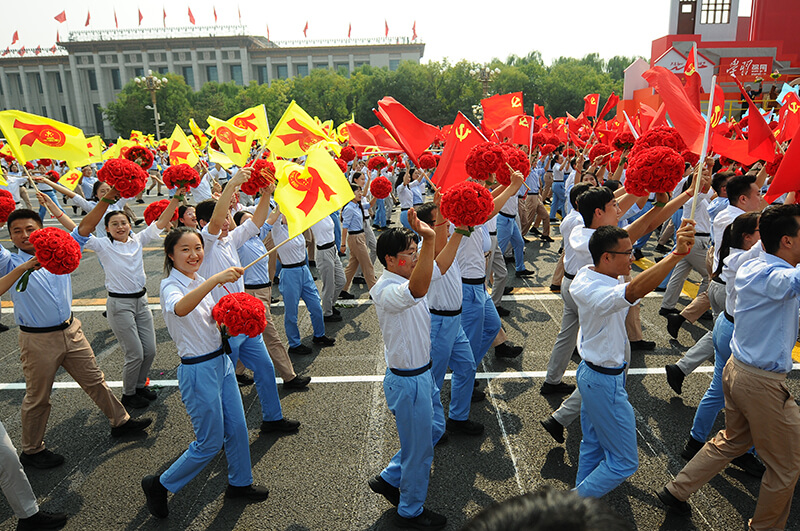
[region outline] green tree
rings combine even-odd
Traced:
[[[289,93],[290,99],[294,99],[296,103],[312,116],[317,116],[323,121],[330,119],[337,125],[349,118],[350,112],[348,105],[350,86],[348,79],[339,74],[328,69],[313,69],[308,76],[293,78],[289,84]]]
[[[244,110],[244,108],[240,108],[237,99],[243,88],[232,82],[222,84],[215,82],[206,82],[198,92],[194,94],[193,103],[193,116],[195,120],[201,128],[205,128],[207,125],[206,117],[213,116],[220,119],[226,119]]]
[[[152,110],[145,107],[152,105],[150,93],[131,80],[122,90],[115,100],[102,110],[114,129],[122,136],[126,138],[130,135],[130,130],[139,130],[147,134],[155,134],[155,127]],[[192,113],[191,101],[193,96],[191,87],[186,84],[183,76],[168,73],[163,75],[169,81],[156,92],[157,110],[166,129],[171,129],[175,123],[186,124]]]

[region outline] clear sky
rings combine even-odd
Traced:
[[[271,39],[276,41],[303,39],[303,28],[308,21],[308,39],[345,39],[351,23],[353,38],[384,36],[384,22],[389,25],[389,37],[411,37],[414,21],[419,39],[426,44],[423,62],[447,58],[453,62],[463,59],[484,63],[495,57],[505,60],[510,53],[523,56],[534,50],[540,51],[546,64],[561,56],[581,57],[594,52],[607,59],[615,55],[639,55],[649,58],[651,41],[667,34],[670,0],[574,0],[470,2],[408,0],[379,2],[362,0],[285,2],[241,0],[238,5],[249,34],[266,36],[268,25]],[[168,27],[189,26],[188,9],[192,11],[198,25],[214,25],[213,10],[215,5],[219,24],[238,24],[237,2],[228,0],[202,0],[158,2],[142,0],[138,3],[115,0],[17,0],[3,5],[3,23],[0,27],[0,50],[10,45],[14,31],[19,31],[20,40],[15,46],[23,45],[28,49],[53,46],[58,29],[64,40],[69,30],[114,29],[114,9],[121,29],[138,27],[137,7],[143,15],[142,27],[162,27],[162,9],[166,7]],[[741,0],[740,14],[749,14],[751,1]],[[64,9],[68,20],[61,25],[53,18]],[[87,12],[91,13],[90,26],[85,27]]]

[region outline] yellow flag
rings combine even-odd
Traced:
[[[336,140],[341,143],[344,143],[349,140],[349,132],[346,126],[349,124],[355,123],[353,114],[351,114],[351,118],[338,126],[336,130]]]
[[[266,141],[270,133],[268,120],[265,105],[261,105],[247,109],[229,119],[227,122],[243,130],[248,130],[253,132],[254,138],[260,141]]]
[[[138,145],[142,143],[144,139],[145,135],[140,131],[136,130],[131,130],[130,137],[129,137],[131,141]]]
[[[244,130],[229,123],[210,116],[207,119],[208,123],[214,127],[215,131],[215,137],[220,148],[230,159],[237,166],[244,166],[250,154],[250,150],[254,134],[252,130]]]
[[[193,167],[199,162],[199,158],[195,151],[190,144],[183,130],[177,124],[167,143],[169,154],[170,164],[175,165],[185,163]]]
[[[82,174],[81,170],[77,169],[71,169],[59,178],[58,184],[68,188],[74,191],[78,185],[80,181]]]
[[[189,122],[189,126],[191,131],[197,142],[201,150],[205,148],[208,142],[208,138],[198,126],[193,118],[190,118]]]
[[[102,162],[102,155],[105,145],[102,139],[98,134],[87,139],[87,149],[89,156],[88,161],[83,164],[78,164],[78,166],[83,166],[89,164]]]
[[[79,129],[70,125],[37,115],[15,110],[0,111],[0,127],[15,158],[21,163],[40,158],[47,158],[70,161],[86,159],[88,155],[84,133]]]
[[[0,155],[4,156],[13,157],[15,157],[14,156],[8,144],[3,144],[3,145],[0,149]]]
[[[212,163],[218,163],[226,169],[230,168],[234,164],[229,157],[223,153],[209,148],[208,152],[209,162]]]
[[[324,146],[320,145],[311,149],[308,153],[305,166],[286,161],[276,161],[276,176],[278,183],[275,192],[275,200],[279,204],[281,212],[286,216],[290,238],[297,236],[326,216],[339,209],[354,198],[352,189],[346,178]]]
[[[123,140],[119,136],[117,141],[110,147],[103,152],[102,156],[102,160],[108,160],[114,158],[119,158]]]
[[[289,158],[295,158],[306,154],[314,144],[323,143],[334,150],[339,149],[338,143],[331,142],[322,127],[298,105],[292,101],[271,134],[266,144],[267,149],[282,157]]]

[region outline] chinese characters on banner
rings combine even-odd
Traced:
[[[769,57],[721,57],[720,64],[719,74],[730,76],[736,75],[740,79],[744,81],[754,81],[757,77],[766,78],[772,72],[773,66],[773,58]]]

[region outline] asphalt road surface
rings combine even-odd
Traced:
[[[296,371],[314,378],[308,390],[289,392],[279,388],[285,416],[303,422],[298,434],[259,436],[260,406],[253,386],[241,389],[248,423],[254,481],[271,489],[268,501],[249,505],[225,499],[226,463],[223,452],[179,493],[170,496],[170,517],[162,521],[149,516],[139,482],[144,475],[163,472],[195,438],[175,381],[179,359],[164,324],[157,298],[164,253],[154,244],[145,259],[159,350],[150,375],[160,397],[148,408],[132,414],[154,420],[146,435],[112,440],[108,420],[63,370],[59,371],[46,438],[47,447],[65,456],[66,462],[56,469],[26,471],[43,509],[69,513],[68,529],[192,529],[345,530],[392,529],[393,506],[367,488],[367,479],[380,471],[399,446],[393,419],[386,406],[381,382],[385,367],[377,318],[363,286],[352,287],[359,299],[340,306],[344,321],[327,326],[337,345],[292,358]],[[491,349],[477,372],[488,399],[473,405],[471,418],[486,425],[484,437],[450,435],[449,442],[436,448],[426,506],[449,517],[448,529],[457,529],[489,504],[547,485],[564,490],[574,487],[581,434],[579,421],[568,427],[566,444],[557,444],[538,424],[560,403],[562,396],[543,397],[538,392],[560,324],[562,300],[547,290],[558,255],[559,241],[545,245],[535,238],[526,248],[526,262],[537,274],[526,279],[509,278],[515,291],[502,302],[513,313],[503,321],[511,342],[524,346],[523,356],[510,360],[497,359]],[[660,294],[645,298],[641,312],[645,339],[657,341],[655,352],[634,352],[627,387],[636,416],[640,467],[632,477],[603,499],[625,519],[641,530],[744,529],[755,507],[760,482],[731,466],[693,496],[691,519],[666,512],[653,493],[677,474],[685,462],[680,457],[697,405],[710,381],[714,365],[710,362],[686,379],[681,397],[667,386],[663,365],[675,362],[711,325],[705,322],[683,328],[676,342],[666,333],[666,320],[658,315]],[[75,313],[115,394],[121,395],[122,353],[102,314],[106,304],[102,272],[95,255],[87,252],[73,279]],[[16,447],[21,446],[20,407],[24,392],[16,325],[0,336],[0,417]],[[0,502],[0,529],[13,529],[17,521],[4,498]],[[800,531],[800,502],[796,495],[787,528]],[[301,307],[300,329],[309,346],[312,333],[308,313]],[[8,296],[3,296],[2,323],[13,323]],[[280,303],[272,308],[278,330],[283,334],[283,309]],[[794,371],[787,382],[794,395],[800,393],[798,373]],[[571,363],[565,381],[573,383],[576,363]],[[1,229],[0,238],[10,248],[6,229]],[[447,409],[449,382],[441,393]],[[645,249],[653,257],[652,243]]]

